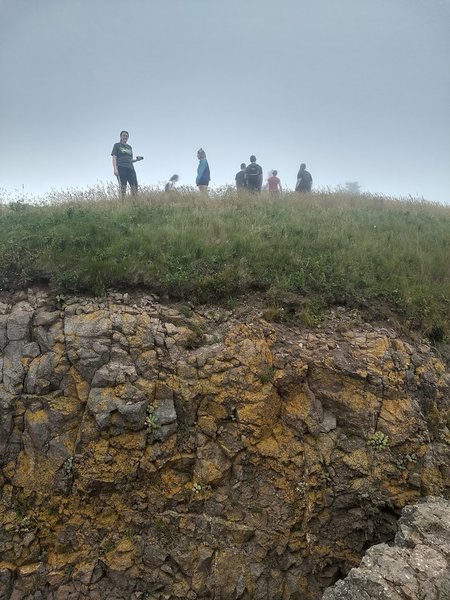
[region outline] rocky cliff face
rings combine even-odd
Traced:
[[[62,305],[41,290],[3,298],[0,308],[0,422],[1,490],[0,513],[0,599],[158,599],[183,598],[313,600],[359,562],[368,546],[394,538],[399,509],[425,495],[446,495],[450,484],[449,458],[450,379],[443,364],[426,344],[413,344],[390,329],[373,327],[352,314],[338,311],[316,330],[266,322],[256,308],[191,310],[188,306],[163,305],[145,295],[130,301],[127,295],[112,294],[103,301],[67,297]]]

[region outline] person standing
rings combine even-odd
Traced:
[[[245,171],[246,175],[247,188],[253,192],[257,192],[261,191],[262,184],[263,178],[263,172],[261,166],[256,163],[256,158],[253,154],[250,158],[250,164],[247,166]]]
[[[311,175],[306,169],[306,164],[302,163],[298,172],[296,184],[295,191],[306,192],[312,191],[311,190],[313,180]]]
[[[235,178],[236,186],[237,190],[241,190],[246,188],[247,187],[246,176],[246,165],[245,163],[241,163],[240,167],[240,171],[236,174]]]
[[[197,171],[196,184],[201,192],[207,194],[208,192],[208,187],[210,180],[210,171],[208,162],[206,158],[206,153],[203,148],[200,148],[197,153],[197,157],[199,160],[198,168]]]
[[[126,185],[129,184],[132,194],[136,194],[137,192],[138,186],[136,174],[133,163],[143,160],[143,156],[137,156],[133,160],[133,154],[132,147],[128,144],[129,134],[127,131],[123,130],[120,134],[120,141],[114,144],[111,154],[114,174],[120,182],[121,194],[123,197],[126,192]]]
[[[272,173],[271,177],[269,177],[267,181],[268,185],[268,189],[273,195],[282,191],[281,181],[280,180],[277,176],[277,170],[273,170]]]
[[[179,176],[178,174],[174,174],[166,184],[165,186],[165,190],[166,192],[174,190],[176,182],[178,182],[179,178]]]

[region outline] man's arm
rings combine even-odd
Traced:
[[[118,177],[119,175],[117,161],[117,156],[115,155],[112,156],[113,171],[115,176]]]

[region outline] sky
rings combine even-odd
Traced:
[[[214,187],[232,183],[240,165],[254,153],[265,174],[276,168],[283,185],[293,188],[300,163],[305,162],[312,175],[315,189],[338,187],[348,181],[358,181],[363,191],[450,203],[450,0],[0,0],[0,188],[14,194],[44,194],[52,189],[85,188],[114,181],[110,151],[122,128],[129,131],[134,154],[145,158],[135,165],[140,185],[162,185],[174,172],[180,175],[180,184],[195,185],[198,147],[206,149]]]

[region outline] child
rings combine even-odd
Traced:
[[[174,174],[166,184],[165,187],[165,191],[168,192],[174,190],[176,182],[178,182],[179,178],[179,176],[178,174]]]

